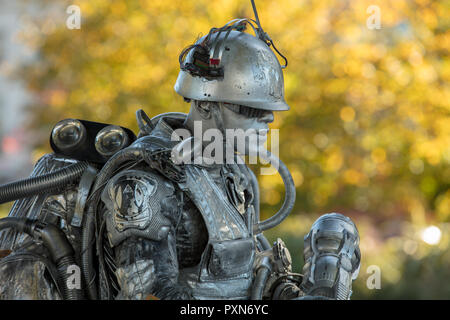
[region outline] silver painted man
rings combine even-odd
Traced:
[[[23,216],[59,225],[76,252],[75,260],[81,268],[84,297],[95,299],[350,299],[352,280],[358,276],[360,260],[358,231],[350,219],[335,213],[325,215],[318,219],[305,239],[305,264],[302,275],[293,273],[289,251],[280,239],[270,246],[262,231],[281,222],[292,209],[295,193],[291,176],[281,161],[276,159],[287,190],[285,204],[280,212],[268,221],[259,222],[259,190],[255,174],[238,159],[252,152],[253,141],[258,141],[257,146],[264,142],[275,111],[290,110],[284,99],[284,84],[282,68],[270,45],[278,52],[267,34],[249,20],[234,20],[221,28],[215,28],[180,54],[180,71],[174,90],[192,105],[189,114],[169,113],[150,119],[143,113],[137,113],[141,131],[138,139],[112,156],[96,176],[92,171],[88,192],[82,191],[83,184],[67,187],[62,194],[36,196],[32,206],[17,202],[9,216]],[[50,280],[32,288],[25,285],[18,290],[0,289],[1,298],[27,298],[50,299],[65,297],[60,288]],[[215,163],[195,162],[198,150],[201,155],[207,145],[193,135],[200,123],[201,138],[210,129],[220,133],[225,151]],[[41,275],[50,267],[41,261],[24,264],[22,275],[13,272],[14,253],[0,262],[0,278],[13,282],[30,278],[31,270]],[[35,243],[24,247],[29,237],[10,232],[1,234],[2,249],[15,249],[21,254],[27,250],[48,256],[48,250]],[[48,155],[37,164],[34,175],[50,172],[73,163],[71,159]],[[240,147],[226,133],[237,129],[247,132]],[[180,145],[189,145],[187,154],[177,155]],[[255,36],[243,31],[249,26],[255,30]],[[87,168],[81,179],[89,182]],[[90,194],[85,203],[80,204],[84,194]],[[191,133],[189,137],[179,136],[179,132]]]

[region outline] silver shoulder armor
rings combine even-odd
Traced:
[[[162,211],[161,204],[164,199],[173,195],[174,191],[173,185],[166,179],[156,173],[137,170],[129,170],[120,173],[110,180],[106,186],[102,194],[102,200],[107,208],[106,217],[106,226],[109,240],[112,246],[115,246],[127,238],[133,236],[141,237],[153,240],[161,240],[165,238],[170,230],[171,222],[166,213]]]

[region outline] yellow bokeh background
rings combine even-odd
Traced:
[[[295,270],[301,272],[303,238],[316,218],[323,213],[340,212],[349,216],[357,223],[361,236],[362,268],[354,289],[354,298],[450,298],[450,255],[449,251],[450,187],[450,3],[446,1],[416,0],[405,1],[347,0],[338,1],[326,0],[256,0],[262,26],[290,62],[284,72],[286,99],[292,110],[276,114],[271,127],[280,130],[280,156],[292,172],[297,190],[297,201],[292,217],[267,234],[271,240],[280,237],[286,240],[294,258]],[[66,2],[38,1],[43,6],[56,6],[63,13],[58,17],[28,16],[23,19],[28,25],[19,36],[19,40],[38,53],[36,61],[21,67],[15,75],[23,80],[35,97],[27,109],[31,117],[30,128],[47,137],[56,121],[69,117],[123,125],[137,132],[135,111],[142,107],[150,116],[169,111],[188,112],[189,105],[172,90],[179,70],[178,59],[181,50],[214,27],[220,27],[233,18],[253,17],[250,1],[235,0],[195,1],[130,0],[124,1],[87,0]],[[280,207],[283,196],[282,182],[278,176],[260,176],[263,218],[267,218]],[[65,8],[72,3],[81,7],[81,30],[69,30],[65,24]],[[371,290],[367,286],[367,267],[380,266],[382,289]],[[369,29],[367,8],[373,4],[380,9],[380,29]],[[35,144],[34,160],[51,151],[46,138]],[[437,226],[440,235],[437,244],[431,244],[423,232],[430,226]],[[2,206],[4,215],[9,207]]]

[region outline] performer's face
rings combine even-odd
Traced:
[[[227,141],[234,144],[235,150],[242,154],[249,155],[251,151],[255,151],[264,146],[267,139],[268,130],[269,130],[268,124],[274,121],[274,115],[272,111],[262,111],[256,116],[249,116],[236,112],[228,107],[221,107],[221,109],[225,132]]]

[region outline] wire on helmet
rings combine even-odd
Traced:
[[[203,41],[199,44],[194,44],[187,47],[182,51],[179,57],[180,69],[189,73],[194,76],[199,76],[207,78],[214,78],[223,77],[223,69],[220,65],[221,57],[216,58],[212,56],[212,52],[211,52],[213,45],[217,40],[222,32],[227,32],[226,38],[232,29],[234,30],[242,32],[246,30],[246,23],[250,21],[246,19],[234,19],[227,23],[227,24],[220,28],[212,27]],[[195,50],[193,52],[192,62],[184,62],[185,58],[191,50]],[[214,40],[210,39],[215,35]],[[253,25],[253,29],[255,29]]]
[[[180,69],[189,73],[194,76],[200,76],[208,79],[221,78],[224,74],[223,67],[221,67],[221,57],[223,50],[222,46],[223,46],[231,31],[234,30],[241,32],[245,31],[248,25],[250,25],[258,38],[266,43],[269,47],[272,46],[277,53],[284,59],[285,63],[281,68],[286,68],[288,64],[287,58],[277,49],[269,35],[262,29],[257,12],[254,0],[251,1],[256,20],[252,19],[233,19],[220,28],[212,27],[203,41],[199,44],[194,44],[187,47],[180,54],[179,59]],[[194,50],[192,58],[192,62],[186,62],[184,61],[186,57],[191,50]],[[219,37],[222,32],[226,32],[224,38],[221,42],[221,46],[217,47]],[[211,38],[215,35],[214,39]]]

